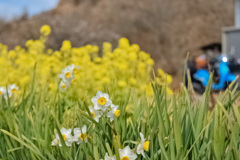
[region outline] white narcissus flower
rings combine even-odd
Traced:
[[[13,94],[17,92],[18,89],[19,91],[19,87],[14,84],[10,85],[8,87],[8,92],[11,92]]]
[[[77,73],[80,67],[78,66],[76,66],[73,64],[66,67],[66,68],[70,70],[75,74]]]
[[[6,92],[6,91],[5,87],[0,87],[0,96],[5,96]]]
[[[64,142],[65,140],[65,144],[68,146],[71,146],[72,144],[73,138],[71,134],[71,129],[67,129],[63,127],[63,129],[62,127],[60,131],[61,133],[61,137],[62,135]],[[62,146],[60,138],[58,134],[56,134],[56,139],[55,139],[52,141],[52,145],[57,145]]]
[[[94,108],[97,110],[100,110],[105,111],[109,105],[110,106],[112,103],[113,102],[109,99],[109,95],[106,93],[102,93],[101,91],[97,91],[97,92],[96,96],[91,99],[92,103],[94,104]]]
[[[61,80],[59,84],[59,90],[63,92],[66,91],[67,88],[70,87],[70,82],[66,80]]]
[[[70,80],[74,79],[74,75],[72,69],[68,67],[67,67],[63,69],[62,70],[61,74],[58,75],[60,79],[61,78],[63,80],[65,80],[72,81]]]
[[[70,87],[72,83],[73,84],[74,84],[76,80],[75,81],[74,73],[77,73],[79,68],[79,67],[74,65],[73,63],[72,65],[70,65],[63,69],[62,70],[61,74],[58,75],[58,76],[61,80],[61,81],[59,85],[59,90],[62,91],[66,91],[67,87]]]
[[[96,110],[91,106],[89,106],[89,108],[91,115],[97,123],[98,121],[99,123],[99,118],[101,117],[102,113],[101,111]]]
[[[111,106],[111,111],[107,113],[107,117],[109,117],[111,122],[115,119],[113,118],[120,116],[120,110],[118,110],[118,106],[115,106],[113,103]]]
[[[86,144],[88,142],[87,133],[86,135],[87,129],[86,125],[85,125],[81,128],[83,129],[78,128],[74,128],[74,134],[73,141],[77,142],[77,144],[79,144],[84,141]]]
[[[116,160],[116,156],[115,155],[111,157],[107,155],[109,154],[106,153],[104,159],[105,160]],[[103,160],[102,158],[101,160]]]
[[[8,85],[7,93],[5,92],[4,97],[6,100],[8,95],[9,98],[12,98],[15,93],[19,90],[19,87],[14,84],[10,85]]]
[[[66,70],[71,70],[72,74],[73,72],[73,77],[72,77],[70,82],[72,83],[70,84],[74,84],[76,81],[76,80],[74,76],[74,74],[76,74],[80,68],[79,66],[75,66],[73,63],[72,65],[70,65],[66,67],[68,69]]]
[[[123,149],[119,149],[120,159],[121,160],[133,160],[137,159],[137,155],[131,151],[130,147],[128,146],[127,146]]]
[[[148,151],[149,149],[149,141],[144,141],[147,139],[145,139],[143,134],[140,132],[141,142],[138,146],[137,149],[137,154],[142,154],[142,155],[145,159],[145,155],[144,151]]]

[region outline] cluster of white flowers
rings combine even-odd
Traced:
[[[112,104],[112,101],[110,99],[108,94],[106,93],[102,93],[101,91],[97,91],[97,92],[96,96],[91,99],[91,100],[94,105],[94,107],[90,106],[89,107],[90,112],[92,117],[93,117],[95,121],[99,122],[99,119],[102,115],[104,111],[105,112],[108,108],[110,105],[110,111],[106,114],[108,118],[109,116],[111,123],[116,117],[120,116],[120,110],[119,110],[117,105]]]
[[[137,159],[137,155],[133,152],[132,151],[129,146],[127,146],[123,149],[119,149],[119,153],[120,157],[121,160],[133,160]]]
[[[89,110],[91,114],[91,115],[96,122],[99,122],[100,117],[102,116],[105,111],[108,111],[106,115],[108,117],[109,117],[111,122],[113,121],[116,116],[117,118],[120,114],[120,111],[117,106],[114,105],[110,99],[108,94],[106,93],[102,93],[101,91],[97,91],[97,94],[91,100],[95,107],[89,106]],[[67,146],[71,146],[74,141],[78,144],[82,142],[88,143],[87,128],[85,124],[81,129],[79,128],[74,128],[73,132],[74,134],[73,136],[72,134],[72,130],[70,129],[65,129],[64,127],[60,130],[62,138]],[[145,159],[145,152],[143,151],[148,151],[149,149],[149,141],[146,141],[146,138],[144,138],[144,135],[140,132],[141,141],[138,144],[136,151],[137,153],[135,153],[131,150],[129,146],[127,146],[123,149],[119,149],[119,152],[120,160],[133,160],[137,159],[137,154],[139,154],[140,155],[141,154]],[[57,133],[56,135],[56,139],[53,140],[52,145],[57,145],[62,146],[61,142],[60,137]],[[106,152],[104,159],[105,160],[116,160],[116,156],[109,156]],[[110,109],[108,108],[110,105]]]
[[[89,107],[90,112],[95,121],[99,122],[99,118],[102,116],[103,112],[107,110],[109,105],[111,105],[111,110],[107,113],[107,117],[109,117],[111,122],[115,119],[114,118],[119,116],[120,114],[120,110],[118,110],[118,106],[113,105],[111,99],[110,101],[109,96],[107,93],[103,93],[100,91],[98,91],[96,96],[91,99],[94,105],[94,107],[90,106]],[[82,128],[83,129],[78,128],[74,128],[73,133],[74,131],[74,136],[72,136],[72,130],[70,129],[65,129],[64,126],[61,130],[61,132],[63,139],[68,147],[72,145],[72,142],[77,142],[77,144],[79,144],[83,141],[87,142],[87,136],[86,132],[87,128],[85,124]],[[58,134],[56,134],[56,139],[53,140],[52,145],[57,145],[62,146],[61,143],[60,138]],[[63,70],[61,74],[63,74],[62,75],[67,73],[66,70]],[[74,67],[74,65],[72,65],[67,67],[68,69]],[[72,74],[72,72],[69,73]]]
[[[131,150],[129,146],[127,146],[123,149],[119,149],[120,160],[135,160],[137,157],[137,155]],[[104,159],[105,160],[116,160],[116,156],[115,155],[113,156],[108,156],[108,155],[106,152]],[[101,160],[103,160],[102,158]]]
[[[87,133],[87,127],[85,124],[81,129],[79,128],[74,128],[73,133],[75,134],[73,135],[72,136],[72,131],[71,129],[67,129],[63,127],[60,131],[61,133],[61,135],[67,146],[71,146],[73,142],[77,142],[75,143],[79,144],[83,142],[87,143],[88,142],[88,138],[86,137],[88,137],[86,131]],[[58,134],[56,134],[56,138],[52,141],[52,145],[57,145],[62,146],[60,138]]]
[[[19,87],[14,84],[10,85],[9,84],[6,90],[5,87],[0,87],[0,96],[2,96],[6,99],[8,99],[8,97],[11,98],[13,97],[15,93],[19,90]]]
[[[79,66],[75,66],[73,63],[72,65],[70,65],[63,69],[62,70],[61,74],[58,75],[58,76],[61,80],[59,84],[59,90],[62,91],[66,91],[67,88],[71,86],[71,84],[75,83],[76,79],[75,81],[74,73],[75,75],[78,71],[80,67]]]
[[[129,146],[127,146],[123,149],[119,149],[120,160],[133,160],[137,159],[137,155],[131,150]],[[148,151],[149,149],[149,141],[145,141],[147,140],[145,139],[143,134],[140,132],[141,141],[138,145],[137,150],[137,154],[141,154],[145,159],[146,157],[144,151]],[[104,159],[105,160],[116,160],[116,156],[115,155],[111,157],[112,156],[109,156],[106,152]]]

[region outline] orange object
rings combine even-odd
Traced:
[[[205,57],[200,56],[195,59],[196,63],[196,68],[199,69],[203,69],[207,68],[207,61]]]

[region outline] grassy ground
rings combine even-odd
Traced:
[[[239,107],[234,103],[240,95],[235,89],[226,91],[218,96],[212,111],[209,110],[211,81],[200,101],[193,101],[191,95],[191,90],[187,90],[182,86],[180,93],[168,97],[165,89],[157,85],[153,85],[155,97],[151,102],[144,97],[140,98],[136,98],[133,91],[129,91],[129,94],[122,97],[122,101],[119,104],[120,115],[111,122],[104,111],[98,123],[89,114],[89,105],[84,99],[72,100],[58,92],[52,96],[47,90],[37,91],[33,87],[23,95],[19,101],[12,99],[6,100],[2,98],[0,104],[0,158],[9,160],[12,159],[24,160],[31,159],[97,159],[104,158],[106,153],[111,156],[116,155],[117,160],[123,157],[119,154],[119,149],[129,146],[136,155],[138,145],[141,143],[140,136],[140,131],[149,142],[149,150],[143,152],[147,159],[177,159],[239,159],[240,155],[239,147],[240,119]],[[59,138],[62,146],[51,146],[56,134],[61,134],[59,130],[63,127],[73,129],[77,127],[81,128],[84,124],[87,126],[87,133],[88,142],[78,144],[73,142],[71,146],[66,146],[63,138]],[[110,94],[110,99],[114,100],[110,90],[104,90]],[[138,155],[137,159],[144,159],[143,155]]]

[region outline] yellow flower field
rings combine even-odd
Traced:
[[[103,43],[102,51],[99,51],[99,46],[88,45],[77,48],[71,47],[71,42],[67,40],[63,41],[61,49],[56,51],[46,48],[45,44],[47,43],[48,36],[51,32],[49,25],[45,25],[40,29],[41,35],[38,40],[28,40],[23,48],[17,45],[14,50],[8,50],[7,46],[0,44],[0,78],[1,76],[0,86],[6,87],[7,85],[14,84],[20,87],[20,91],[22,91],[31,84],[34,74],[39,88],[43,87],[48,89],[53,92],[57,91],[59,85],[60,79],[58,76],[65,67],[73,64],[78,67],[75,69],[71,87],[66,88],[66,92],[70,92],[71,96],[76,98],[85,96],[86,92],[94,93],[98,90],[101,90],[105,87],[112,88],[116,91],[115,94],[120,96],[126,94],[130,88],[136,91],[139,96],[145,94],[153,98],[153,92],[151,84],[153,78],[153,69],[154,61],[147,52],[141,51],[139,46],[136,44],[130,44],[127,38],[121,38],[119,41],[118,47],[114,49],[111,44],[107,42]],[[172,81],[172,77],[166,74],[160,69],[156,78],[156,82],[167,87],[167,93],[172,94],[171,88],[169,88]],[[36,64],[36,70],[34,67]]]

